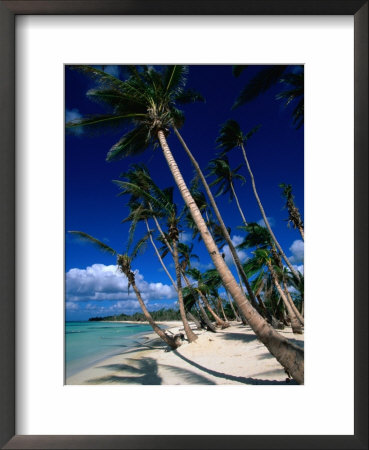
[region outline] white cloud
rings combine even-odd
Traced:
[[[228,265],[233,264],[233,258],[230,250],[228,245],[225,245],[222,250],[221,252],[225,254],[225,261]],[[243,242],[244,238],[243,237],[238,235],[234,235],[231,239],[232,242],[235,247]],[[241,262],[247,261],[245,260],[248,259],[247,253],[243,250],[236,250],[236,252]]]
[[[271,226],[275,225],[275,221],[273,217],[268,217],[267,215],[267,219],[270,225]],[[265,227],[265,223],[263,219],[261,219],[256,223],[260,226]]]
[[[301,240],[295,240],[289,249],[291,251],[292,255],[292,256],[288,258],[290,259],[291,263],[297,265],[304,262],[304,242]]]
[[[187,243],[192,241],[192,235],[191,233],[183,232],[179,234],[179,241],[182,243]]]
[[[125,276],[119,272],[116,265],[95,264],[84,269],[80,269],[74,268],[69,270],[66,275],[66,290],[67,302],[92,301],[102,301],[106,300],[115,301],[121,301],[136,300],[136,296],[132,289],[128,292],[128,282]],[[176,293],[173,286],[167,285],[160,282],[152,283],[145,281],[143,275],[136,271],[135,274],[136,284],[141,293],[143,300],[146,301],[153,299],[160,300],[176,298]]]

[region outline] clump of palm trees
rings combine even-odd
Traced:
[[[303,322],[302,312],[298,310],[290,293],[298,294],[304,278],[289,261],[277,239],[268,220],[256,188],[256,183],[246,151],[248,142],[258,127],[245,134],[237,122],[229,120],[222,126],[216,142],[222,153],[211,160],[208,168],[209,173],[205,175],[180,132],[184,122],[184,112],[180,109],[183,104],[204,100],[198,92],[186,89],[187,66],[173,65],[159,68],[144,66],[126,66],[127,78],[122,80],[91,66],[73,66],[96,81],[96,87],[88,91],[88,97],[108,107],[108,113],[77,119],[67,124],[67,128],[83,127],[88,130],[121,127],[124,135],[107,151],[106,160],[111,161],[139,154],[154,148],[160,149],[184,205],[180,209],[173,200],[173,187],[160,189],[145,166],[134,166],[115,181],[122,195],[129,195],[127,220],[130,224],[129,246],[133,243],[137,222],[144,222],[147,232],[141,237],[131,253],[120,254],[96,239],[82,232],[72,232],[80,237],[86,239],[117,257],[117,267],[127,278],[148,321],[158,335],[173,349],[181,343],[179,338],[170,336],[155,323],[142,300],[131,265],[140,248],[149,241],[177,294],[181,317],[188,342],[196,342],[197,336],[188,323],[189,314],[197,323],[213,331],[228,327],[230,319],[241,320],[249,325],[260,340],[298,383],[304,383],[304,352],[277,331],[280,323],[291,324],[294,332],[301,333]],[[225,225],[211,188],[218,184],[217,196],[228,192],[236,202],[247,236],[243,245],[254,248],[254,258],[244,266],[230,237],[230,229]],[[239,172],[245,164],[257,203],[266,227],[250,229],[234,185],[236,180],[244,182],[244,178]],[[189,224],[205,246],[215,268],[204,273],[191,265],[191,248],[180,240],[181,232]],[[195,170],[196,179],[192,185],[187,184],[166,139],[170,133],[174,133]],[[239,148],[244,162],[231,170],[226,152]],[[221,248],[227,243],[236,271],[236,277],[226,261]],[[175,271],[174,277],[163,260],[166,255],[172,255]],[[277,80],[288,75],[280,68],[271,78]],[[215,176],[215,180],[209,184],[205,178]],[[271,285],[268,275],[273,283],[272,291],[267,291]],[[221,297],[220,290],[226,294],[227,299]]]

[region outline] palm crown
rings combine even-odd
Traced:
[[[88,66],[75,66],[75,69],[80,70],[94,79],[99,84],[96,88],[89,90],[87,94],[89,98],[105,105],[110,109],[110,113],[91,116],[68,122],[66,127],[71,129],[75,127],[96,128],[125,127],[125,134],[112,146],[107,155],[108,161],[143,152],[151,146],[155,146],[157,142],[157,133],[160,129],[167,134],[172,126],[179,128],[184,124],[184,114],[177,106],[191,102],[204,100],[199,93],[185,88],[186,78],[188,70],[186,66],[174,65],[176,66],[166,66],[161,70],[157,70],[153,67],[143,66],[139,69],[134,66],[127,66],[129,76],[127,80],[123,81],[98,69]]]

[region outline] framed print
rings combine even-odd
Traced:
[[[159,1],[154,4],[120,1],[32,1],[0,1],[2,63],[0,68],[1,110],[1,221],[2,277],[1,325],[0,442],[4,448],[311,448],[367,448],[367,266],[368,40],[368,4],[364,1],[282,2],[175,2]],[[305,125],[294,155],[291,148],[293,136],[281,147],[277,143],[281,125],[273,125],[264,146],[278,150],[285,169],[290,163],[302,192],[305,185],[306,264],[306,316],[305,379],[302,384],[299,369],[284,367],[300,385],[272,386],[273,382],[256,383],[257,374],[242,377],[241,371],[226,379],[220,365],[205,373],[194,365],[179,382],[179,369],[171,386],[159,386],[163,373],[153,370],[148,381],[136,366],[134,383],[130,374],[84,383],[72,377],[81,369],[81,358],[74,354],[64,366],[64,352],[70,357],[70,340],[64,340],[64,317],[90,319],[93,315],[77,316],[74,312],[98,311],[97,316],[109,316],[121,307],[115,295],[116,272],[113,263],[77,262],[72,245],[82,245],[63,236],[66,231],[76,229],[98,237],[105,249],[116,246],[110,235],[96,233],[104,212],[94,219],[103,184],[92,171],[100,162],[71,161],[76,153],[91,146],[81,135],[64,135],[64,119],[74,127],[83,118],[78,101],[87,90],[97,90],[75,72],[91,70],[97,75],[117,76],[130,65],[148,64],[147,72],[183,63],[207,87],[226,95],[232,67],[251,65],[250,74],[268,66],[282,71],[275,80],[305,76]],[[148,279],[143,267],[128,283],[145,292],[147,305],[159,279],[162,293],[164,278]],[[227,118],[218,119],[216,104],[195,120],[200,127],[195,140],[204,148],[208,115],[220,126]],[[78,280],[89,275],[92,285],[98,280],[103,302],[93,293],[84,292]],[[305,152],[305,171],[282,157],[287,155],[296,156],[302,147]],[[297,266],[302,241],[296,239],[289,249]],[[117,327],[102,336],[114,347]],[[89,178],[100,188],[89,196],[86,189]],[[235,109],[236,120],[253,121],[246,111],[238,116]],[[203,386],[220,379],[223,373],[222,386]],[[87,325],[79,324],[80,328],[66,331],[84,333]],[[248,217],[241,207],[235,210],[240,218]],[[277,107],[276,114],[286,118],[286,110]],[[171,121],[179,119],[179,114],[170,109]],[[267,363],[268,357],[259,356],[259,367]],[[83,113],[88,116],[92,111],[85,103]],[[148,165],[160,174],[161,166]],[[95,220],[95,228],[82,225]],[[294,136],[292,123],[286,135]],[[177,239],[172,227],[171,243]],[[263,219],[255,214],[251,221]],[[231,385],[232,380],[244,385]]]

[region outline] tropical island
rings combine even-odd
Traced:
[[[296,187],[303,200],[303,120],[304,90],[302,66],[215,66],[221,81],[239,80],[246,74],[247,81],[235,99],[216,96],[206,122],[193,122],[194,134],[186,133],[185,113],[208,100],[202,92],[187,86],[193,72],[204,79],[210,74],[209,67],[163,66],[70,66],[66,69],[76,84],[88,79],[87,101],[95,101],[101,110],[81,114],[75,108],[66,125],[71,140],[66,142],[66,150],[91,134],[96,146],[89,145],[90,167],[101,175],[93,179],[79,168],[86,167],[70,152],[67,157],[67,175],[70,181],[68,198],[71,204],[67,227],[70,248],[75,245],[85,258],[91,246],[108,259],[81,269],[73,266],[67,272],[67,311],[77,311],[81,303],[88,303],[90,311],[120,308],[121,312],[108,315],[89,316],[87,323],[67,325],[67,353],[76,355],[83,336],[90,332],[89,351],[103,342],[114,339],[111,347],[126,347],[115,354],[96,354],[94,364],[69,376],[67,384],[304,384],[303,332],[304,328],[304,290],[303,261],[304,224],[300,206],[296,202]],[[255,123],[250,127],[233,118],[224,119],[224,110],[219,116],[215,107],[227,101],[229,110],[240,110],[249,104],[254,106],[246,118],[253,117],[253,110],[267,121],[269,132],[260,142],[261,157],[253,158],[252,144],[266,125]],[[119,161],[121,165],[109,188],[115,188],[121,220],[114,225],[118,205],[107,214],[111,200],[101,194],[101,186],[114,163],[106,171],[101,165],[106,162]],[[217,132],[212,141],[203,146],[202,132],[215,119]],[[287,155],[280,160],[264,148],[282,147]],[[292,115],[273,114],[272,105],[282,103]],[[94,211],[99,196],[103,198],[101,213]],[[269,90],[273,92],[272,98],[256,103]],[[91,200],[88,192],[95,184],[100,186]],[[109,139],[105,142],[98,137],[100,132],[107,132]],[[152,331],[138,328],[145,321]],[[192,148],[187,141],[189,134],[195,140]],[[164,298],[172,302],[169,308],[164,307]],[[78,183],[72,180],[72,173],[78,173]],[[83,258],[70,250],[71,258]],[[293,256],[288,256],[285,250],[286,243]],[[129,158],[134,159],[134,163],[121,163]],[[103,156],[100,146],[108,145]],[[128,314],[129,305],[136,310]],[[68,343],[73,337],[73,349]],[[119,227],[126,226],[124,233]]]

